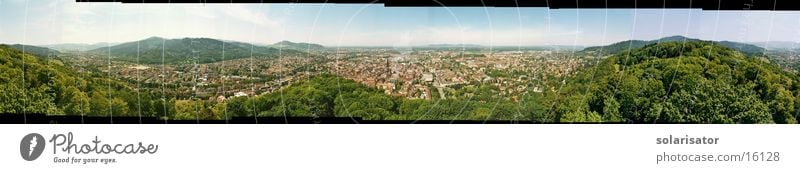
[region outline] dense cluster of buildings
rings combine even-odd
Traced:
[[[452,51],[416,51],[408,53],[378,53],[342,59],[338,61],[329,63],[329,69],[334,74],[357,81],[369,86],[384,89],[387,94],[411,98],[431,99],[435,97],[446,99],[450,90],[466,85],[492,85],[498,89],[497,93],[504,96],[516,96],[529,91],[540,92],[546,89],[554,89],[554,87],[544,88],[546,80],[554,80],[573,73],[583,62],[577,58],[573,58],[569,54],[549,51],[510,51],[490,53],[482,52],[467,53]]]
[[[213,100],[222,100],[232,97],[252,96],[263,93],[275,91],[296,81],[317,73],[319,65],[307,58],[295,57],[286,57],[278,59],[241,59],[205,64],[169,64],[147,65],[118,62],[112,63],[112,68],[100,69],[104,72],[112,71],[112,77],[123,79],[129,81],[137,81],[139,87],[144,88],[157,89],[164,88],[165,94],[174,95],[180,98],[197,98]]]
[[[275,59],[260,58],[231,60],[205,64],[167,64],[147,65],[121,62],[117,62],[99,69],[117,78],[137,82],[138,87],[154,89],[162,88],[164,92],[182,99],[196,98],[221,101],[231,97],[251,96],[276,91],[293,83],[320,73],[329,73],[359,82],[368,86],[383,89],[387,95],[417,99],[445,99],[458,96],[456,90],[465,86],[489,85],[496,89],[497,95],[515,99],[526,92],[539,92],[556,89],[550,83],[558,83],[565,76],[574,73],[582,64],[581,58],[575,58],[568,53],[543,50],[517,51],[485,51],[409,50],[401,51],[381,49],[359,49],[355,50],[341,49],[323,54],[324,58],[286,57]]]

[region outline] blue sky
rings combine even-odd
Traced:
[[[72,0],[0,0],[0,43],[14,43],[38,45],[61,43],[125,42],[138,40],[153,36],[170,38],[203,37],[267,44],[284,40],[319,43],[328,46],[408,46],[445,43],[456,44],[460,43],[502,46],[526,45],[598,45],[633,39],[649,40],[674,35],[681,35],[710,40],[724,40],[744,42],[777,41],[800,41],[800,12],[734,11],[709,11],[682,9],[565,9],[553,10],[545,8],[419,7],[384,7],[380,4],[165,4],[76,3]]]

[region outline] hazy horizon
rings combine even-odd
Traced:
[[[77,3],[67,0],[47,1],[6,0],[0,2],[0,14],[4,20],[0,25],[0,42],[9,44],[48,45],[68,43],[86,44],[131,42],[156,36],[169,39],[182,38],[208,38],[266,45],[285,40],[299,42],[319,44],[329,47],[409,47],[436,44],[475,44],[489,47],[514,46],[596,46],[631,40],[651,40],[678,35],[704,40],[750,43],[772,41],[799,42],[800,36],[800,12],[768,11],[703,11],[698,9],[579,9],[517,8],[443,7],[384,7],[379,4],[132,4],[110,3]]]
[[[614,43],[610,43],[601,45],[564,45],[560,44],[538,45],[485,45],[481,44],[459,43],[435,43],[416,45],[397,46],[391,45],[343,45],[338,47],[420,47],[433,46],[446,45],[456,47],[460,47],[457,45],[467,45],[463,47],[479,46],[480,47],[547,47],[551,46],[568,47],[581,47],[604,46],[616,43],[615,41]],[[279,42],[288,41],[294,43],[301,43],[318,44],[327,47],[337,47],[311,42],[305,42],[289,40],[283,40],[271,43],[256,43],[233,40],[227,40],[215,38],[203,37],[184,37],[168,38],[155,36],[145,38],[121,42],[108,42],[86,43],[75,43],[71,42],[47,44],[25,44],[25,45],[46,47],[53,46],[73,44],[78,45],[92,45],[107,44],[110,46],[126,43],[139,41],[155,37],[165,39],[173,39],[196,38],[205,38],[218,40],[228,42],[239,42],[258,45],[268,46]],[[748,44],[765,43],[782,43],[799,44],[796,46],[800,47],[800,42],[794,41],[766,41],[764,42],[740,42]],[[703,40],[706,41],[728,41],[735,42],[737,41],[725,40]],[[6,44],[10,45],[15,44],[22,44],[20,43],[13,43],[3,42],[2,44]],[[691,39],[696,39],[698,38],[687,37]],[[672,37],[674,36],[667,36],[662,38]],[[653,41],[651,40],[641,40],[644,41]],[[620,42],[630,40],[621,40]],[[673,35],[678,36],[685,37],[680,35]],[[660,38],[652,39],[655,40],[660,39]]]

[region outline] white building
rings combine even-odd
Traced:
[[[239,91],[241,92],[236,92],[234,95],[234,97],[241,97],[249,95],[244,92]]]

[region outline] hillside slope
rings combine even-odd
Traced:
[[[0,113],[39,113],[51,115],[90,115],[102,116],[139,115],[146,116],[165,115],[158,106],[163,105],[154,98],[160,98],[155,94],[144,91],[138,93],[126,84],[106,77],[101,73],[92,73],[84,72],[74,69],[57,58],[44,58],[20,51],[7,46],[0,45],[0,97]]]
[[[29,45],[14,44],[12,45],[5,45],[7,46],[24,52],[27,53],[42,57],[51,57],[59,54],[60,52],[59,51],[44,47],[35,46]]]
[[[797,75],[782,71],[774,65],[760,59],[752,58],[717,43],[693,41],[684,43],[680,42],[668,42],[648,45],[624,54],[618,54],[605,59],[595,66],[586,68],[567,83],[560,93],[563,97],[559,100],[554,112],[558,115],[558,121],[600,121],[648,123],[796,123],[800,101],[800,81]]]

